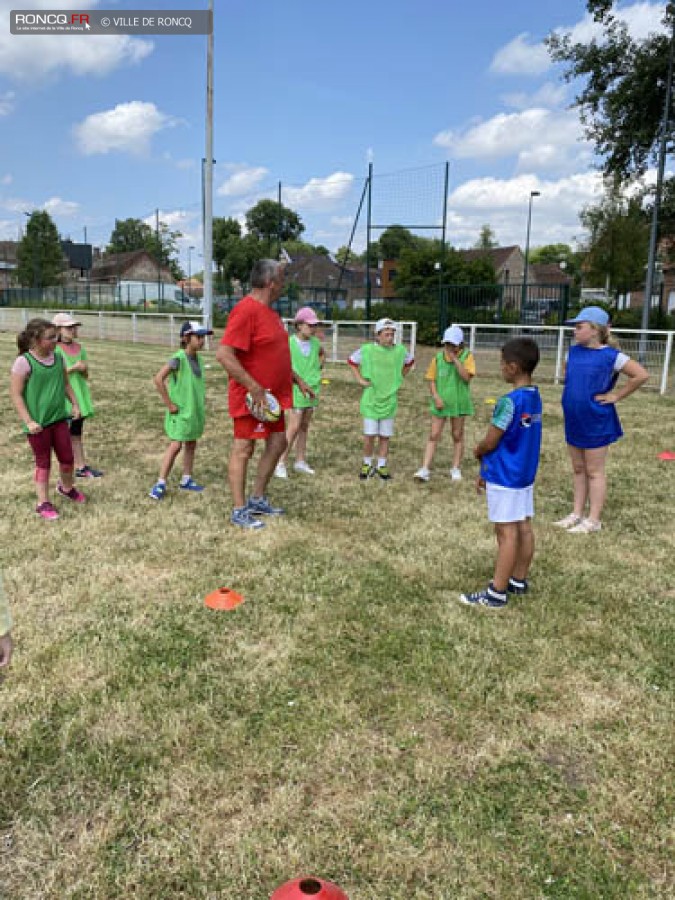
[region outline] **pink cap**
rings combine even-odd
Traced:
[[[311,325],[315,325],[319,323],[319,320],[314,310],[310,307],[306,306],[301,308],[297,311],[294,319],[295,323],[305,323]]]

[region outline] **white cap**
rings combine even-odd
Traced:
[[[464,334],[462,328],[456,325],[453,325],[445,329],[442,340],[443,344],[451,344],[458,346],[464,342]]]
[[[397,323],[393,320],[389,318],[380,318],[375,324],[374,330],[376,335],[382,331],[387,328],[392,328],[396,329]]]

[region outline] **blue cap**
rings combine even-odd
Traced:
[[[609,315],[602,307],[592,306],[582,309],[575,318],[566,320],[565,324],[574,324],[580,322],[588,322],[600,326],[609,326]]]

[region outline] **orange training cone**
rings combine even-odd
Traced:
[[[234,609],[244,601],[244,598],[239,594],[226,587],[222,587],[207,595],[204,602],[207,607],[216,610],[224,610],[228,611]]]
[[[275,890],[269,900],[306,900],[306,898],[314,898],[314,900],[350,900],[347,896],[337,885],[324,880],[312,877],[303,877],[286,883]]]

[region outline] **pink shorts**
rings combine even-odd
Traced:
[[[283,412],[279,419],[275,422],[262,422],[250,415],[240,416],[233,419],[234,425],[234,435],[235,439],[253,440],[260,439],[267,439],[271,434],[285,431],[285,418]]]

